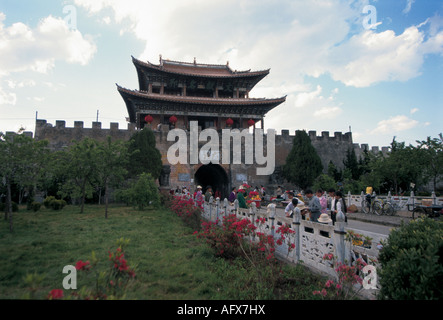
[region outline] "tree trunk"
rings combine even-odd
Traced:
[[[12,207],[11,190],[11,186],[9,178],[6,179],[7,189],[7,207],[9,219],[9,226],[10,232],[13,232],[13,220]]]
[[[108,190],[108,183],[106,179],[105,184],[105,217],[107,220],[108,216],[108,197],[109,199]]]
[[[84,179],[83,186],[82,185],[82,190],[81,207],[81,212],[79,213],[83,213],[84,209],[85,196],[86,192],[86,185],[87,179]]]

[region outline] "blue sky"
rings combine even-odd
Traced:
[[[116,89],[115,83],[130,89],[138,89],[137,77],[130,55],[158,64],[160,54],[167,59],[208,63],[225,64],[228,60],[231,68],[241,70],[249,69],[256,70],[271,68],[271,73],[250,92],[253,97],[278,97],[287,95],[287,101],[269,113],[265,119],[265,128],[288,129],[293,133],[298,129],[312,131],[346,132],[351,128],[354,143],[388,147],[394,136],[399,141],[415,144],[415,140],[424,140],[428,136],[437,137],[443,130],[443,2],[435,0],[412,1],[408,0],[285,1],[251,0],[165,0],[161,1],[113,0],[32,1],[20,0],[1,0],[0,5],[0,131],[16,131],[22,126],[32,132],[35,127],[35,115],[55,125],[55,120],[65,120],[68,127],[76,120],[84,121],[85,127],[91,127],[97,116],[105,129],[112,122],[118,122],[121,128],[126,128],[126,107]]]

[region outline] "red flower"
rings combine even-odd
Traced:
[[[76,264],[75,268],[77,269],[75,270],[88,270],[90,267],[90,262],[88,261],[84,262],[81,260],[79,260]]]
[[[55,289],[51,290],[48,296],[48,299],[51,300],[62,299],[64,295],[62,289]]]

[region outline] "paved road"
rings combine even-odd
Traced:
[[[390,226],[389,226],[373,223],[365,222],[359,221],[361,220],[348,219],[347,229],[368,231],[370,232],[377,233],[385,235],[389,235],[389,234],[391,230],[392,229],[396,227]]]
[[[374,214],[354,213],[347,213],[348,219],[347,229],[367,231],[381,234],[388,235],[392,229],[400,226],[402,222],[406,223],[411,220],[411,213],[405,212],[398,212],[396,216],[378,216]],[[284,209],[280,208],[277,208],[276,213],[279,218],[283,221],[287,222],[291,222],[291,219],[285,219]]]

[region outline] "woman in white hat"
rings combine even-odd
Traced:
[[[324,213],[322,213],[318,219],[318,222],[321,223],[328,224],[332,222],[332,221],[329,216],[328,214]]]
[[[195,195],[195,200],[200,206],[203,202],[203,199],[202,188],[199,184],[197,187],[196,197]]]

